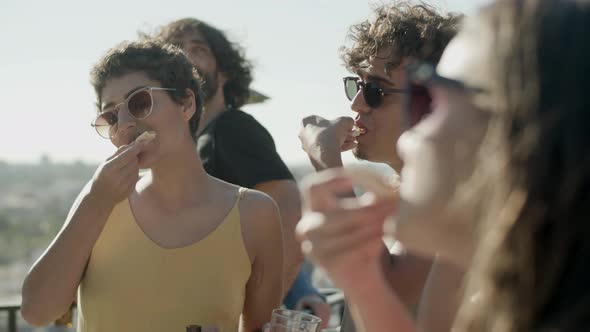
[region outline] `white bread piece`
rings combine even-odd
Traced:
[[[389,198],[397,196],[398,186],[392,183],[391,179],[368,168],[356,167],[349,166],[344,168],[344,173],[349,176],[355,185],[357,185],[366,191],[371,192],[379,198]]]
[[[348,166],[344,168],[345,174],[349,176],[355,185],[359,186],[367,192],[371,192],[380,199],[389,199],[398,197],[399,183],[399,178],[395,176],[393,177],[387,177],[373,170],[365,168]],[[395,242],[394,237],[396,226],[395,220],[390,216],[385,221],[383,228],[385,236],[386,243]]]
[[[146,143],[151,141],[156,137],[156,133],[152,131],[144,131],[140,136],[136,138],[135,142],[138,143],[142,142],[146,142]]]
[[[353,126],[351,132],[351,136],[356,137],[357,137],[365,133],[366,131],[366,129],[357,126]]]

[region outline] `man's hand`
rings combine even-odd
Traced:
[[[341,153],[352,149],[356,147],[356,142],[351,132],[354,125],[354,120],[349,117],[340,117],[333,120],[328,120],[316,115],[312,115],[303,119],[299,135],[302,145],[303,150],[307,153],[313,165],[317,171],[329,168],[338,167],[342,166]]]

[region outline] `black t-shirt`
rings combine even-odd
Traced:
[[[242,187],[251,188],[260,183],[275,180],[294,179],[288,168],[277,153],[273,139],[269,132],[257,121],[251,115],[239,110],[230,110],[222,113],[207,126],[199,136],[197,142],[197,149],[207,173],[222,180]]]

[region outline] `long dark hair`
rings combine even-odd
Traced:
[[[185,18],[170,23],[160,28],[153,37],[166,43],[170,43],[181,47],[180,40],[192,34],[199,33],[205,38],[215,58],[220,71],[226,75],[227,81],[223,87],[223,91],[226,103],[230,108],[235,109],[239,108],[247,102],[250,93],[249,86],[253,79],[252,74],[252,63],[245,57],[243,48],[238,44],[229,40],[224,32],[200,20],[193,18]]]
[[[477,173],[481,192],[479,204],[484,207],[481,241],[474,258],[465,299],[456,326],[458,331],[590,331],[590,194],[590,58],[590,2],[581,0],[499,0],[481,12],[479,24],[486,24],[494,30],[494,54],[490,55],[490,65],[500,68],[493,78],[493,117],[482,150],[487,152]]]

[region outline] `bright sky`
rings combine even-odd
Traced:
[[[255,116],[273,135],[279,152],[287,163],[302,163],[307,161],[297,138],[300,121],[305,115],[318,114],[329,118],[352,114],[342,88],[341,77],[346,74],[338,54],[338,48],[345,43],[348,27],[367,18],[375,1],[357,0],[202,0],[132,1],[112,0],[90,1],[60,0],[51,1],[33,0],[6,1],[0,1],[0,39],[3,44],[0,54],[0,90],[1,114],[5,116],[0,122],[0,160],[13,162],[37,161],[43,153],[58,161],[82,160],[93,162],[102,161],[115,150],[109,141],[100,138],[89,125],[93,117],[95,96],[89,82],[89,70],[105,51],[121,41],[135,39],[139,30],[149,30],[181,17],[196,17],[226,31],[231,39],[245,46],[247,55],[255,64],[253,87],[271,97],[270,102],[246,107],[245,111]],[[447,10],[471,13],[483,0],[431,0],[432,4]]]

